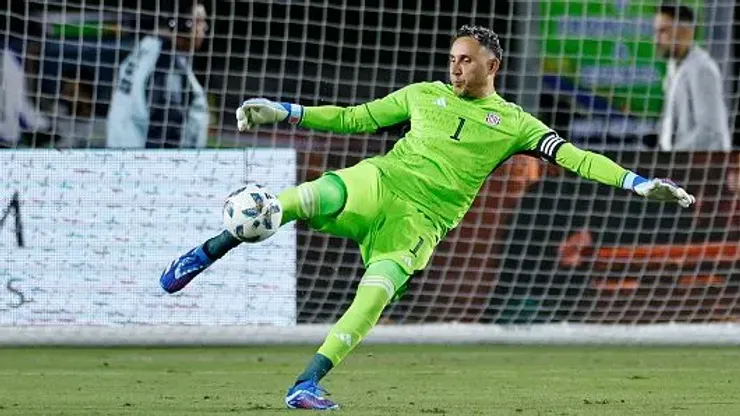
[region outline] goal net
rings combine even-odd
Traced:
[[[446,235],[426,269],[412,277],[408,294],[387,309],[369,341],[500,342],[740,343],[740,330],[735,322],[740,313],[740,153],[663,153],[654,148],[666,63],[653,52],[652,21],[658,1],[521,1],[373,2],[344,0],[202,1],[208,13],[208,37],[200,49],[181,52],[204,91],[209,118],[207,140],[201,147],[110,149],[106,142],[108,113],[122,77],[122,62],[149,36],[169,36],[163,2],[78,0],[14,2],[0,13],[3,91],[15,93],[0,95],[0,161],[0,343],[226,343],[319,341],[349,305],[364,269],[356,243],[315,232],[301,223],[288,226],[273,241],[234,250],[176,296],[165,295],[158,286],[159,274],[174,258],[220,230],[220,207],[226,195],[246,181],[260,181],[276,191],[389,150],[409,126],[399,124],[368,135],[338,135],[276,125],[238,134],[233,113],[244,98],[260,97],[309,105],[353,105],[372,100],[415,81],[446,80],[449,38],[464,23],[491,27],[500,35],[505,59],[495,82],[498,93],[534,114],[582,147],[599,151],[644,176],[669,177],[686,186],[699,200],[691,210],[645,201],[624,191],[589,182],[524,155],[511,158],[491,175],[460,226]],[[683,1],[697,11],[697,42],[711,53],[724,75],[726,103],[734,120],[737,108],[733,1]],[[171,100],[161,111],[179,110],[184,104]],[[197,93],[186,86],[188,100]]]

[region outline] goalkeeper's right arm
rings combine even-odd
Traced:
[[[360,105],[347,107],[328,106],[305,107],[298,104],[274,102],[263,98],[257,98],[246,100],[236,112],[239,130],[244,131],[251,129],[260,124],[286,122],[307,128],[338,133],[356,133],[373,132],[382,127],[390,126],[409,119],[410,115],[406,98],[407,87],[380,99]]]

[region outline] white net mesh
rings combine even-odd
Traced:
[[[206,167],[214,160],[210,152],[226,152],[225,148],[246,148],[241,157],[225,153],[246,166],[237,178],[275,181],[279,190],[294,180],[301,182],[390,149],[407,126],[395,126],[372,135],[343,136],[275,126],[237,135],[233,112],[246,97],[261,97],[304,104],[355,104],[377,98],[414,81],[445,80],[450,35],[462,24],[474,23],[494,28],[502,40],[505,61],[495,83],[500,94],[526,108],[581,146],[599,150],[645,176],[667,176],[687,186],[700,201],[693,211],[644,202],[621,191],[583,181],[533,159],[516,156],[492,174],[460,227],[448,234],[425,271],[412,278],[410,292],[385,312],[382,324],[438,323],[445,322],[516,324],[568,323],[623,324],[734,321],[739,312],[738,154],[659,153],[650,148],[663,98],[661,83],[666,64],[652,52],[652,19],[657,1],[578,2],[574,1],[517,1],[383,2],[327,0],[316,2],[286,0],[273,2],[203,1],[209,15],[208,41],[192,55],[192,68],[206,95],[210,120],[205,152],[179,150],[172,157],[189,167],[183,183],[193,183],[214,173]],[[15,259],[19,250],[12,214],[21,211],[27,250],[34,250],[34,199],[46,197],[42,187],[63,186],[65,180],[29,185],[24,179],[50,172],[54,162],[71,164],[86,160],[78,153],[106,147],[106,120],[114,91],[120,87],[121,63],[142,39],[157,31],[160,3],[80,0],[76,1],[16,2],[0,13],[0,29],[12,32],[1,41],[25,72],[26,126],[17,137],[0,133],[6,148],[0,155],[13,180],[0,187],[2,208],[9,207],[0,227],[0,248]],[[301,324],[333,323],[349,305],[363,269],[355,242],[323,235],[298,224],[295,257],[295,320]],[[725,95],[733,120],[737,110],[732,1],[684,1],[697,9],[699,42],[716,58],[725,79]],[[136,159],[113,157],[120,165],[101,180],[115,181],[115,174],[136,176],[153,187],[159,178]],[[14,300],[30,277],[16,261],[0,266],[0,284]],[[3,325],[25,325],[23,303],[0,304]],[[258,179],[260,158],[273,158],[291,173],[270,172],[280,178]],[[109,223],[93,223],[83,233],[97,245],[106,246]],[[153,240],[111,245],[125,255],[157,244]],[[75,209],[74,192],[53,193],[60,205]],[[12,156],[19,149],[36,149],[37,162],[20,157]],[[43,247],[52,253],[67,245],[64,235]],[[170,248],[154,255],[163,268],[172,260]],[[76,148],[67,157],[38,150],[45,148]],[[172,197],[168,208],[186,209],[188,200]],[[218,228],[219,215],[204,217],[205,229]],[[127,196],[141,202],[149,192],[144,186]],[[69,290],[64,296],[93,298],[95,293]],[[224,286],[200,284],[194,291],[217,291]],[[92,252],[82,263],[93,265],[102,260]],[[201,241],[177,241],[178,251]],[[60,259],[52,255],[46,258],[51,271]],[[294,156],[275,156],[282,149],[294,149]],[[157,274],[136,276],[156,284]],[[207,325],[209,319],[194,319],[190,324]],[[65,173],[88,167],[67,165]],[[227,256],[224,267],[239,267]],[[5,83],[3,90],[18,89],[17,85]],[[17,191],[20,209],[11,204]],[[218,274],[218,264],[207,278]]]

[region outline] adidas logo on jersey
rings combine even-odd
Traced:
[[[412,265],[412,260],[411,258],[407,256],[403,256],[402,259],[407,266],[411,267]]]
[[[441,107],[446,107],[446,102],[444,98],[445,97],[440,97],[433,101],[434,103],[435,104]]]

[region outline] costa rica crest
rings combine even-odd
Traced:
[[[495,113],[491,112],[486,115],[485,121],[489,124],[493,126],[499,125],[501,121],[501,119],[499,115]]]

